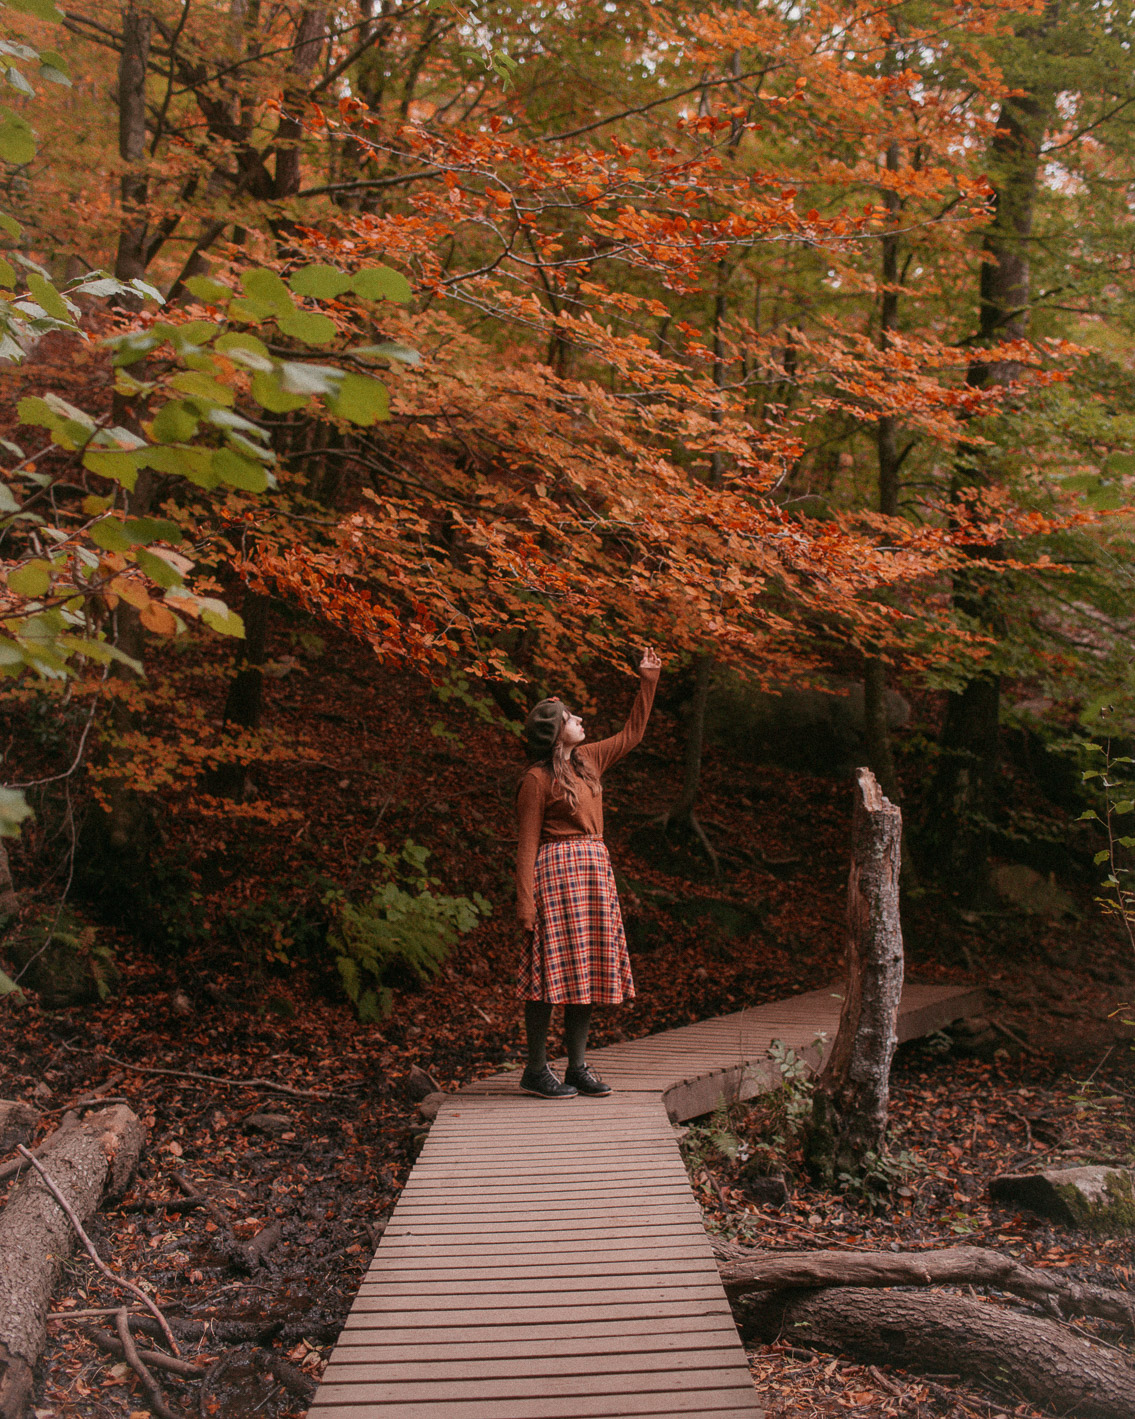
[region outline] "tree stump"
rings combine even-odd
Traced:
[[[902,812],[884,796],[871,770],[859,767],[852,833],[852,853],[847,902],[846,984],[837,1037],[816,1088],[806,1153],[809,1169],[817,1180],[831,1187],[842,1174],[856,1176],[863,1174],[869,1155],[880,1153],[887,1125],[890,1068],[897,1040],[897,1019],[903,981],[903,946],[899,906]]]

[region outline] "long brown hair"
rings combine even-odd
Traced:
[[[574,746],[569,748],[561,743],[562,729],[569,715],[566,710],[551,748],[534,758],[533,762],[544,764],[550,770],[554,784],[558,785],[570,809],[574,812],[578,804],[578,792],[582,785],[593,791],[598,787],[598,780],[590,764],[578,755]]]

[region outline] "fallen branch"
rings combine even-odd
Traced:
[[[76,1214],[40,1161],[21,1145],[18,1149],[40,1174],[46,1186],[67,1216],[80,1240],[97,1268],[111,1284],[127,1290],[149,1309],[161,1326],[168,1342],[175,1355],[179,1353],[175,1339],[163,1314],[145,1292],[131,1282],[115,1275],[100,1257]],[[116,1311],[116,1315],[125,1315],[125,1311]]]
[[[146,1390],[151,1410],[161,1419],[178,1419],[177,1414],[170,1408],[160,1387],[142,1360],[130,1333],[126,1308],[120,1308],[116,1314],[116,1328],[126,1361],[138,1376]]]
[[[269,1090],[292,1097],[322,1101],[353,1097],[348,1094],[302,1090],[270,1080],[256,1078],[250,1079],[234,1079],[191,1071],[174,1070],[136,1064],[110,1056],[79,1048],[63,1042],[61,1047],[70,1052],[108,1061],[132,1072],[193,1080],[235,1089],[242,1088]]]
[[[137,1353],[146,1365],[188,1379],[199,1379],[207,1372],[208,1366],[181,1359],[147,1347],[137,1349]],[[120,1358],[127,1358],[120,1338],[115,1334],[87,1324],[80,1324],[79,1328],[82,1334],[108,1353]],[[116,1318],[124,1308],[103,1312]]]
[[[74,1246],[73,1218],[81,1223],[92,1216],[104,1199],[123,1195],[137,1166],[146,1131],[131,1110],[120,1106],[91,1114],[68,1131],[51,1149],[51,1188],[38,1159],[28,1154],[33,1170],[14,1187],[0,1216],[0,1419],[23,1419],[31,1394],[34,1366],[46,1341],[48,1310],[64,1262]]]
[[[852,1357],[866,1364],[887,1363],[930,1374],[959,1373],[1016,1402],[1022,1395],[1051,1414],[1078,1415],[1083,1419],[1135,1419],[1135,1368],[1124,1359],[1088,1343],[1053,1321],[1024,1315],[992,1303],[947,1294],[889,1291],[847,1286],[814,1290],[790,1290],[751,1296],[743,1303],[741,1322],[744,1332],[769,1343],[786,1333],[796,1342]]]
[[[1092,1315],[1135,1331],[1135,1296],[1116,1290],[1074,1282],[1049,1270],[1025,1266],[995,1251],[973,1247],[955,1247],[932,1251],[902,1253],[833,1251],[748,1253],[736,1248],[719,1268],[724,1288],[731,1299],[758,1292],[770,1292],[792,1288],[844,1286],[868,1287],[970,1285],[992,1287],[1041,1304],[1058,1318],[1065,1314]]]

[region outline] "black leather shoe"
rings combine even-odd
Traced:
[[[521,1091],[531,1095],[547,1099],[557,1099],[577,1096],[579,1089],[565,1082],[561,1082],[546,1064],[541,1070],[524,1069],[519,1086]]]
[[[565,1071],[564,1082],[572,1086],[582,1095],[595,1097],[606,1096],[612,1092],[611,1087],[603,1081],[585,1064],[578,1067],[570,1067]]]

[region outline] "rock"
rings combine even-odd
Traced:
[[[243,1121],[243,1128],[245,1132],[256,1132],[273,1137],[278,1137],[293,1128],[293,1120],[288,1116],[280,1114],[263,1112],[250,1115]]]
[[[1069,894],[1057,885],[1052,872],[1046,877],[1025,864],[998,864],[990,873],[990,883],[1001,900],[1028,914],[1052,918],[1077,915],[1075,904]]]
[[[1135,1169],[1096,1165],[1039,1171],[1035,1173],[1001,1175],[989,1183],[990,1198],[998,1202],[1015,1203],[1059,1223],[1098,1232],[1117,1234],[1135,1233]]]
[[[777,1175],[763,1175],[756,1173],[750,1173],[748,1169],[742,1169],[741,1175],[746,1193],[759,1205],[782,1206],[789,1200],[789,1193],[784,1177]]]
[[[437,1080],[427,1071],[415,1064],[411,1068],[404,1081],[406,1091],[412,1101],[418,1102],[423,1100],[431,1094],[441,1092],[441,1087]]]
[[[437,1091],[427,1095],[418,1102],[418,1111],[423,1119],[431,1121],[435,1118],[441,1106],[449,1096],[443,1092]]]
[[[0,1157],[14,1150],[18,1144],[27,1145],[35,1130],[39,1117],[38,1111],[32,1106],[21,1101],[0,1100]]]
[[[180,1016],[185,1017],[192,1015],[193,1009],[190,999],[184,990],[179,989],[174,992],[171,1001],[171,1009]]]

